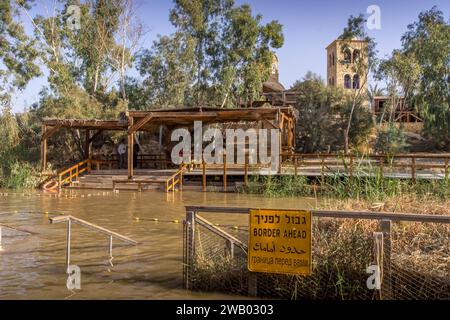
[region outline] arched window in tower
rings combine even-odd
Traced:
[[[332,86],[336,85],[335,84],[335,80],[333,76],[331,79]]]
[[[352,55],[350,49],[348,49],[348,48],[344,50],[344,62],[349,63],[350,63],[352,59]]]
[[[332,65],[332,56],[333,55],[329,54],[328,59],[328,66],[331,67]]]
[[[328,85],[330,85],[331,87],[332,83],[332,79],[331,76],[328,80]]]
[[[332,56],[332,66],[336,65],[335,64],[335,55],[333,51]]]
[[[351,87],[351,76],[347,74],[344,77],[344,88],[346,89],[350,89]]]
[[[360,57],[360,50],[357,50],[357,49],[353,51],[353,61],[354,63],[358,61]]]
[[[359,89],[360,87],[360,78],[358,74],[355,74],[353,77],[353,89]]]

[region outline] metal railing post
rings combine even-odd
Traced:
[[[113,267],[113,262],[112,264],[113,256],[112,252],[113,250],[113,239],[112,235],[110,235],[109,240],[109,255],[110,259],[109,262],[112,267]]]
[[[185,289],[191,289],[190,277],[191,267],[193,266],[195,257],[195,223],[196,211],[187,211],[186,213],[187,233],[187,237],[186,241],[187,251],[186,271],[185,281],[184,285]]]
[[[70,260],[71,254],[70,250],[71,246],[71,221],[70,218],[67,222],[67,239],[66,256],[66,269],[67,271],[70,265]]]
[[[380,223],[381,232],[383,233],[383,256],[382,275],[383,275],[381,287],[381,291],[382,299],[393,299],[392,288],[392,280],[391,257],[391,239],[392,221],[387,219],[383,219]]]

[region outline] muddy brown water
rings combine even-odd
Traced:
[[[61,197],[37,192],[25,193],[0,190],[0,223],[30,231],[36,234],[26,236],[3,228],[2,252],[0,250],[0,299],[221,299],[240,298],[220,293],[191,292],[182,289],[183,220],[185,216],[185,205],[234,206],[266,208],[292,208],[305,209],[313,205],[313,199],[279,198],[269,199],[257,196],[217,193],[184,192],[167,194],[159,192],[121,192],[117,194],[104,191],[66,191]],[[65,272],[66,240],[66,223],[51,225],[45,212],[52,214],[69,214],[127,236],[139,242],[139,246],[130,246],[113,239],[113,267],[109,266],[108,237],[74,224],[72,234],[71,264],[79,266],[81,270],[81,289],[73,293],[66,288],[67,276]],[[229,215],[221,215],[216,222],[235,224],[242,223],[243,216]],[[158,218],[159,222],[151,221]],[[179,223],[171,222],[178,219]]]

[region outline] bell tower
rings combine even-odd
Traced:
[[[368,72],[367,54],[364,54],[367,44],[367,42],[363,40],[345,40],[337,39],[330,44],[326,49],[327,55],[327,85],[350,91],[360,89],[363,85],[363,89],[367,89],[367,81],[363,82]],[[363,68],[356,68],[356,66],[363,66]],[[363,63],[359,63],[361,58]]]

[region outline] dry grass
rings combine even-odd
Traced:
[[[379,292],[368,290],[366,286],[366,267],[374,263],[373,250],[373,233],[379,229],[377,221],[348,219],[318,218],[313,221],[313,274],[307,277],[264,274],[258,274],[258,296],[265,297],[291,299],[346,299],[380,299]],[[391,240],[392,248],[391,252],[393,293],[389,298],[400,299],[450,299],[450,225],[425,223],[401,222],[393,224]],[[220,291],[246,295],[248,287],[248,276],[245,253],[240,253],[233,261],[227,255],[218,255],[210,256],[201,254],[192,272],[196,289],[208,291]],[[366,200],[334,199],[324,199],[318,202],[317,209],[338,210],[381,211],[445,215],[450,213],[450,200],[437,201],[435,197],[423,197],[419,199],[411,195],[389,198],[382,202],[373,202]],[[223,252],[223,246],[212,250]],[[215,241],[208,241],[208,246],[213,246]]]

